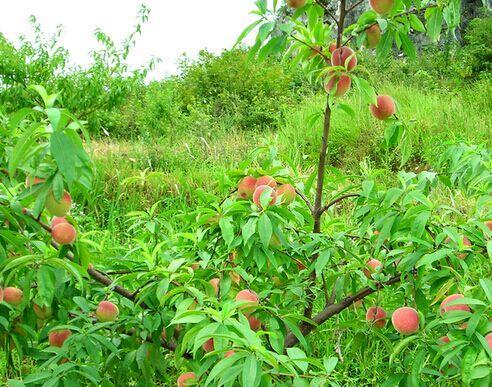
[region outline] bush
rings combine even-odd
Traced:
[[[465,43],[462,52],[464,71],[465,75],[472,78],[490,73],[492,70],[492,17],[488,17],[482,19],[478,18],[471,21],[466,34],[464,37]]]

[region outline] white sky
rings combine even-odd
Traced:
[[[14,1],[0,0],[0,31],[11,41],[17,44],[19,35],[33,36],[28,21],[29,15],[35,15],[44,32],[51,35],[59,24],[63,25],[62,45],[70,51],[70,59],[72,63],[87,65],[90,61],[89,51],[98,47],[96,40],[92,34],[98,26],[117,43],[121,42],[131,31],[136,22],[137,12],[142,2],[151,9],[149,21],[143,25],[141,36],[137,38],[137,44],[128,60],[131,66],[138,67],[148,62],[151,57],[160,57],[162,61],[153,73],[151,78],[161,78],[166,74],[175,73],[177,69],[177,60],[183,52],[194,58],[200,49],[206,49],[218,53],[223,49],[232,47],[241,31],[256,18],[248,13],[254,8],[254,0],[96,0],[20,0]]]

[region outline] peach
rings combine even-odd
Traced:
[[[447,336],[443,336],[438,339],[438,343],[439,345],[443,345],[449,343],[450,341],[449,337]]]
[[[490,349],[492,350],[492,332],[490,333],[488,333],[485,337],[486,340]]]
[[[256,332],[257,331],[261,328],[261,321],[255,317],[254,316],[250,316],[248,319],[250,329]]]
[[[205,342],[202,346],[203,350],[207,353],[213,351],[214,349],[214,342],[213,338],[211,338]]]
[[[440,315],[442,316],[446,313],[450,311],[466,311],[470,312],[471,310],[469,306],[465,304],[460,304],[448,306],[446,305],[452,301],[462,298],[464,298],[464,295],[460,294],[452,294],[444,299],[441,304],[440,307]]]
[[[336,42],[332,42],[329,47],[329,51],[332,55],[333,53],[337,48],[337,44]]]
[[[119,310],[117,306],[111,302],[109,301],[101,301],[98,306],[96,310],[96,316],[98,320],[98,321],[103,322],[116,321],[119,315]]]
[[[345,47],[340,47],[334,50],[332,54],[331,61],[332,66],[342,66],[346,67],[347,71],[350,71],[356,67],[357,63],[357,58],[354,52],[351,48],[344,46]],[[351,58],[348,63],[346,63],[349,57]]]
[[[209,281],[209,282],[212,286],[214,289],[216,295],[218,295],[219,291],[220,279],[218,278],[214,278]]]
[[[370,5],[373,10],[377,13],[380,14],[384,14],[388,12],[392,9],[394,4],[394,0],[369,0]]]
[[[5,302],[11,304],[11,305],[16,306],[22,303],[23,299],[23,291],[15,287],[8,287],[3,290],[3,298]]]
[[[227,358],[234,355],[235,353],[235,351],[233,350],[229,350],[225,353],[224,357]]]
[[[52,315],[52,308],[49,306],[43,305],[42,307],[36,304],[33,304],[33,309],[35,314],[38,318],[42,320],[46,320],[50,318]]]
[[[27,176],[25,182],[25,186],[29,188],[30,187],[33,185],[36,185],[45,182],[45,179],[40,178],[35,176],[34,178],[32,177]]]
[[[372,273],[379,271],[382,269],[383,265],[379,260],[375,259],[370,259],[367,263],[367,268],[363,269],[363,272],[367,278],[372,279]]]
[[[304,6],[306,2],[306,0],[286,0],[286,4],[290,7],[296,9],[300,8]]]
[[[243,302],[243,305],[240,306],[239,309],[244,311],[245,312],[252,312],[259,303],[259,299],[257,294],[253,291],[251,290],[246,289],[239,291],[235,298],[236,302]]]
[[[56,217],[56,216],[52,218],[51,223],[51,228],[53,228],[59,224],[64,223],[69,223],[65,217]]]
[[[404,335],[409,335],[414,333],[419,330],[419,317],[418,313],[414,308],[408,307],[401,307],[394,311],[391,319],[394,327],[398,332]]]
[[[0,302],[4,301],[3,300],[3,290],[0,286]]]
[[[45,207],[51,214],[55,216],[62,217],[66,215],[69,211],[71,206],[72,200],[70,194],[66,191],[64,191],[60,200],[58,202],[51,190],[46,197]]]
[[[384,120],[390,117],[395,114],[396,108],[393,98],[387,95],[378,95],[377,98],[377,104],[370,104],[370,111],[374,117],[380,120]]]
[[[294,187],[290,184],[284,184],[277,188],[276,192],[278,196],[281,196],[281,203],[284,204],[288,205],[290,204],[295,200],[296,196],[296,191]]]
[[[71,224],[67,222],[68,223],[61,223],[57,224],[53,229],[52,227],[52,233],[51,233],[53,240],[62,245],[72,244],[76,240],[77,233],[75,229]]]
[[[333,75],[333,73],[330,73],[328,82],[324,85],[326,93],[327,91],[329,94],[336,85],[336,88],[334,94],[335,97],[341,97],[347,93],[351,86],[351,78],[345,74],[337,75]]]
[[[257,180],[257,179],[251,176],[247,176],[242,179],[238,185],[238,197],[242,199],[251,199],[253,195],[255,188]]]
[[[179,376],[177,380],[177,387],[185,387],[196,383],[196,376],[194,372],[188,372]]]
[[[262,208],[261,203],[261,198],[263,193],[265,192],[264,196],[265,195],[270,198],[269,205],[273,205],[276,203],[277,195],[274,189],[273,188],[266,185],[261,185],[256,188],[254,193],[253,196],[253,202],[260,208]]]
[[[368,48],[372,48],[376,47],[380,40],[381,36],[381,30],[378,24],[377,23],[372,25],[365,30],[366,36],[366,44]]]
[[[485,221],[484,223],[487,228],[491,231],[492,231],[492,220],[487,220],[489,221]]]
[[[49,335],[49,344],[52,346],[61,348],[66,340],[72,333],[71,331],[67,329],[62,329],[64,330],[59,330],[51,332]]]
[[[258,178],[255,185],[255,188],[257,188],[262,185],[265,185],[270,186],[270,187],[275,189],[277,186],[277,184],[274,178],[270,176],[263,176],[259,178]]]
[[[371,323],[374,326],[378,328],[383,328],[386,324],[386,320],[387,314],[385,310],[379,307],[375,306],[376,307],[371,307],[367,310],[366,317],[366,321]]]

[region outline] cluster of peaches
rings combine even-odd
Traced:
[[[252,200],[259,208],[263,208],[264,204],[273,205],[278,203],[288,205],[294,201],[296,197],[296,190],[291,184],[283,184],[279,186],[273,177],[268,176],[264,176],[257,178],[250,176],[245,176],[239,183],[237,189],[237,196],[241,199]],[[262,198],[266,198],[263,201]]]
[[[404,335],[410,335],[416,333],[419,329],[419,313],[412,307],[405,306],[397,309],[392,313],[391,320],[392,324],[396,331]],[[458,300],[465,296],[458,293],[450,295],[443,300],[440,305],[440,315],[443,316],[448,312],[453,311],[462,311],[471,312],[470,307],[464,303],[460,304]],[[367,310],[366,317],[367,322],[378,328],[383,328],[386,324],[386,320],[388,316],[387,312],[382,308],[378,306],[372,306]],[[383,265],[378,259],[371,259],[366,263],[366,267],[363,271],[367,278],[371,279],[374,272],[378,272],[383,269]],[[463,235],[462,240],[462,246],[469,249],[472,245],[469,239]],[[488,333],[485,337],[492,350],[492,333]],[[439,339],[441,343],[450,343],[449,336],[444,336]],[[492,221],[486,221],[485,224],[492,232]],[[464,259],[467,253],[461,253],[457,255],[459,259]],[[444,243],[448,244],[451,243],[451,238],[447,238]],[[461,327],[466,328],[466,323]],[[375,235],[379,234],[376,230]]]

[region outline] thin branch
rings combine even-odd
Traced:
[[[332,12],[328,9],[328,7],[319,0],[314,0],[316,4],[320,6],[328,16],[330,16],[337,26],[338,26],[339,22]]]
[[[303,335],[306,336],[314,330],[317,326],[322,324],[333,316],[338,314],[355,302],[363,299],[369,295],[387,286],[400,282],[401,276],[399,275],[393,277],[385,283],[377,283],[375,289],[368,287],[364,288],[354,295],[345,298],[338,303],[327,306],[312,319],[313,324],[303,323],[299,327]],[[294,346],[298,343],[298,338],[290,331],[286,336],[284,342],[284,347],[287,348]]]
[[[314,51],[325,59],[325,61],[329,61],[331,59],[325,55],[320,49],[314,46],[313,46],[306,42],[298,38],[294,35],[290,34],[291,38],[308,47],[312,50]]]
[[[352,11],[361,4],[367,0],[360,0],[354,4],[348,8],[347,8],[345,12],[348,13],[350,13]]]
[[[320,211],[320,215],[324,213],[326,211],[331,207],[342,201],[347,198],[355,197],[359,197],[360,195],[361,194],[354,193],[351,193],[343,195],[342,196],[338,198],[333,200],[323,207]]]
[[[311,212],[312,214],[313,210],[313,207],[311,202],[310,201],[300,190],[296,189],[296,192],[306,204]]]

